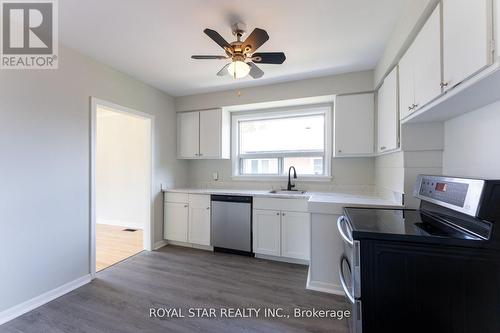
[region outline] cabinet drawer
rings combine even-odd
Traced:
[[[166,192],[164,198],[165,202],[182,203],[188,203],[189,200],[188,195],[187,193],[182,193]]]
[[[190,194],[188,195],[189,203],[190,207],[199,208],[205,208],[210,207],[210,195],[202,194]]]
[[[308,211],[307,199],[303,198],[298,199],[278,198],[264,198],[254,197],[253,201],[253,205],[255,209],[278,210],[289,211],[304,212]]]

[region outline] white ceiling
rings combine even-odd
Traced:
[[[412,0],[179,0],[59,0],[61,43],[79,51],[164,91],[173,96],[178,96],[315,77],[345,72],[372,69],[380,57],[397,21]],[[266,29],[271,38],[258,51],[284,51],[288,58],[283,65],[258,65],[266,72],[263,78],[255,80],[249,77],[239,80],[228,77],[217,77],[216,72],[225,64],[224,60],[190,60],[191,54],[206,54],[223,55],[223,50],[203,33],[203,29],[208,27],[216,30],[230,42],[234,40],[229,24],[234,17],[240,17],[247,25],[249,33],[255,27]]]

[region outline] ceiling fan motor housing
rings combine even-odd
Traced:
[[[231,25],[233,35],[237,36],[238,38],[239,39],[242,35],[246,33],[246,31],[247,27],[245,23],[241,22],[236,22]]]

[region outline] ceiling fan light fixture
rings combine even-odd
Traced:
[[[249,73],[250,72],[250,68],[248,64],[244,61],[236,60],[237,61],[232,61],[229,65],[227,69],[229,74],[233,77],[237,79],[246,77]]]

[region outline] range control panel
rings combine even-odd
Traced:
[[[464,205],[468,190],[469,185],[465,183],[460,183],[441,180],[433,177],[424,177],[422,180],[419,193],[420,196],[426,197],[450,204],[455,205],[453,206],[463,207]]]
[[[418,175],[416,185],[414,191],[414,196],[422,200],[430,202],[458,211],[465,213],[472,216],[476,215],[478,206],[480,201],[484,184],[484,180],[438,176]]]

